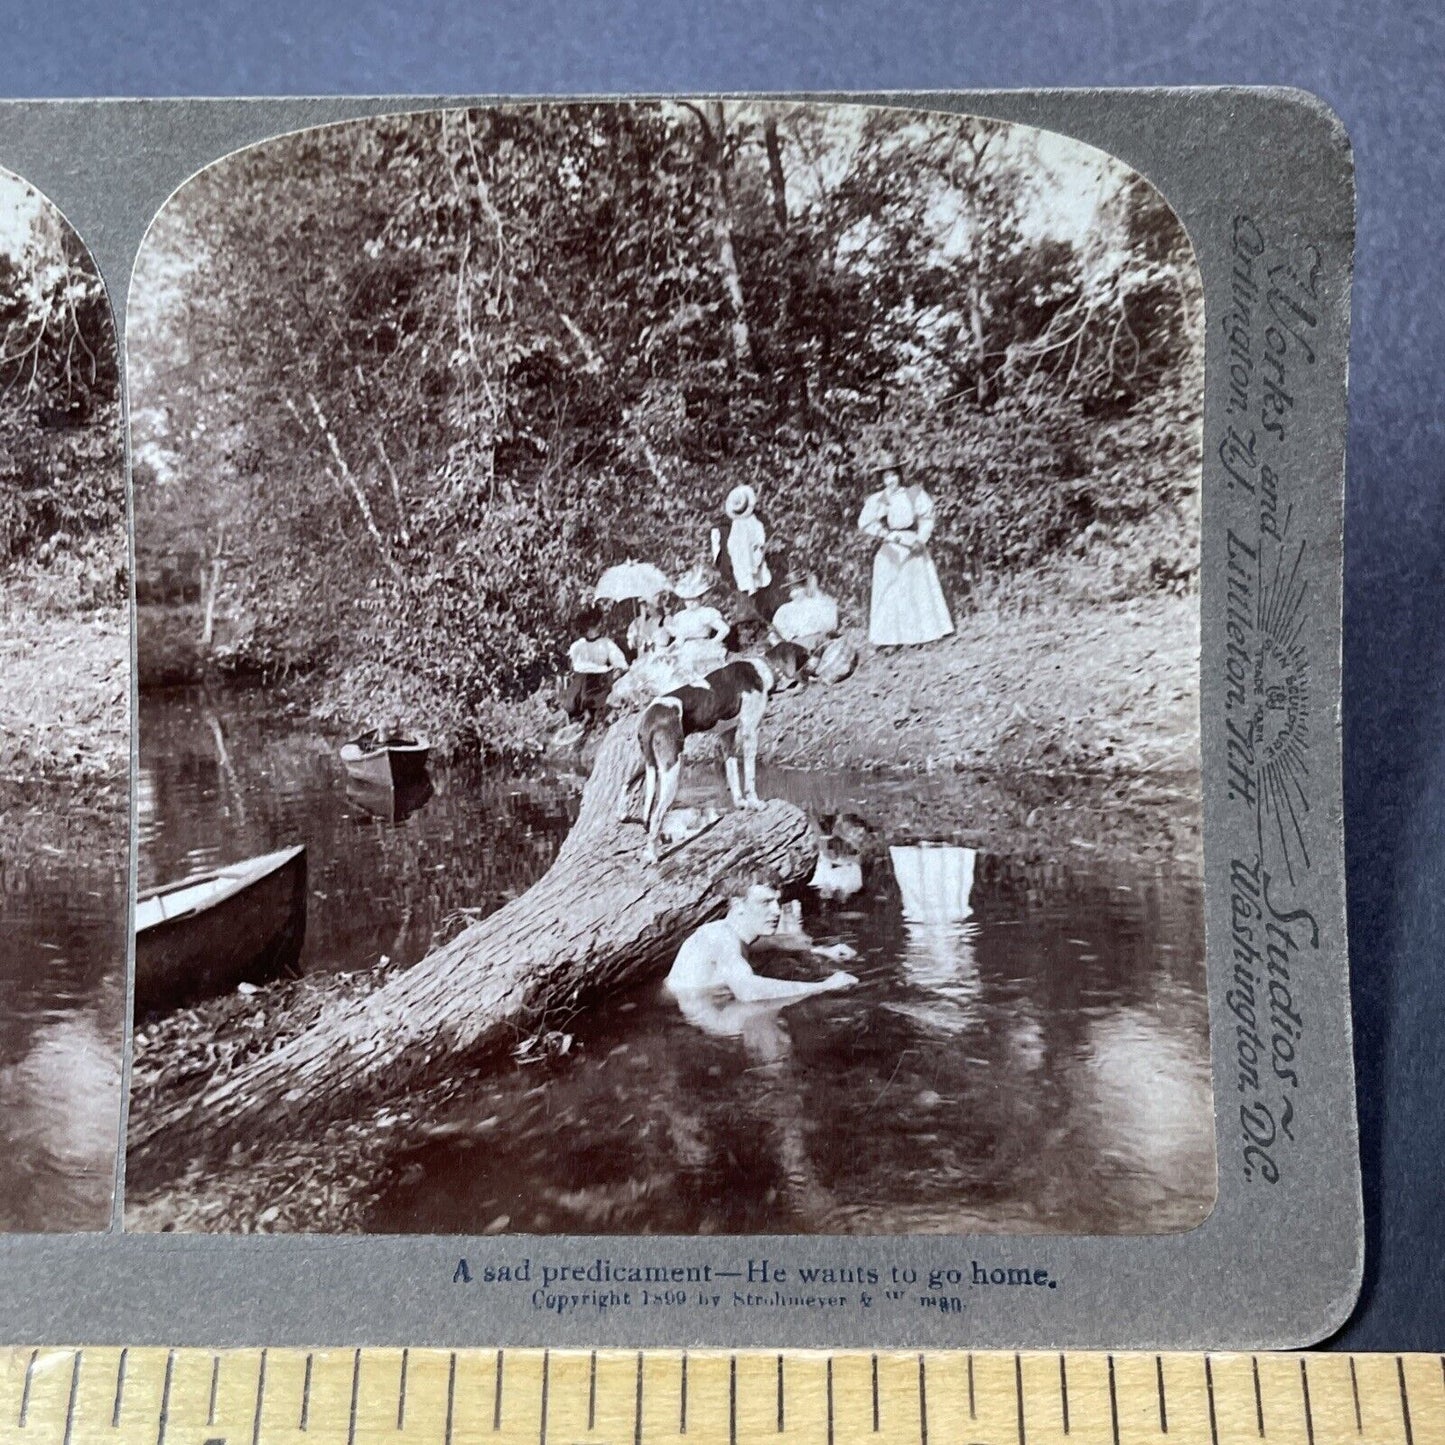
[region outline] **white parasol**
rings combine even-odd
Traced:
[[[600,577],[593,597],[597,601],[645,600],[654,598],[671,589],[671,583],[666,574],[652,563],[630,561],[607,568]]]

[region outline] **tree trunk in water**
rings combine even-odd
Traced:
[[[608,731],[583,794],[579,816],[548,873],[529,890],[361,1000],[338,1004],[311,1028],[193,1097],[131,1121],[130,1150],[141,1167],[163,1166],[164,1159],[218,1153],[241,1129],[264,1130],[279,1118],[320,1122],[360,1112],[418,1080],[441,1061],[472,1060],[545,1025],[548,1018],[663,969],[688,933],[721,910],[728,881],[760,869],[785,884],[805,876],[816,860],[810,825],[799,808],[777,799],[756,812],[734,812],[650,865],[642,860],[644,833],[640,823],[617,821],[618,802],[639,763],[635,718],[623,718]]]

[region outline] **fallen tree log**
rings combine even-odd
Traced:
[[[727,883],[741,873],[764,870],[784,885],[807,875],[817,857],[808,818],[795,806],[777,799],[752,812],[733,812],[650,865],[643,862],[644,831],[639,822],[618,822],[618,804],[637,764],[635,719],[623,718],[605,735],[583,794],[579,815],[548,872],[532,888],[360,1000],[341,1002],[310,1028],[196,1094],[130,1118],[129,1159],[148,1175],[169,1169],[169,1159],[213,1154],[246,1129],[263,1133],[285,1118],[287,1126],[345,1118],[424,1079],[442,1063],[470,1062],[568,1015],[592,999],[665,968],[686,934],[723,908]]]

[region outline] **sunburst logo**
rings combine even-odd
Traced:
[[[1250,732],[1258,781],[1257,802],[1261,853],[1277,846],[1288,878],[1295,883],[1297,869],[1311,867],[1303,818],[1310,811],[1309,794],[1310,691],[1308,658],[1304,636],[1310,614],[1304,609],[1309,585],[1302,568],[1307,543],[1278,547],[1271,575],[1265,576],[1265,547],[1261,547],[1257,622],[1259,649],[1252,676]]]

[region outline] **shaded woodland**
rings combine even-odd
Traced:
[[[0,653],[6,681],[0,692],[0,789],[43,787],[60,780],[85,787],[88,801],[114,808],[124,804],[124,770],[128,755],[128,579],[124,447],[116,334],[106,289],[84,245],[59,212],[19,177],[0,170]],[[0,814],[36,801],[0,790]],[[42,795],[38,802],[57,815],[68,807]]]
[[[404,692],[451,741],[488,746],[515,705],[549,686],[600,569],[632,555],[676,570],[697,560],[730,486],[753,482],[772,536],[851,607],[863,596],[870,551],[854,529],[870,452],[887,444],[939,503],[934,554],[951,597],[1031,579],[1061,559],[1093,559],[1104,600],[1191,586],[1196,562],[1202,299],[1191,248],[1174,214],[1146,181],[1099,151],[1004,123],[882,109],[714,103],[534,106],[400,116],[315,129],[233,154],[190,181],[157,218],[136,270],[131,319],[142,676],[167,677],[168,648],[216,667],[271,674],[321,673],[331,694],[359,699]]]
[[[23,573],[32,590],[60,609],[120,603],[125,597],[125,505],[118,363],[113,320],[105,287],[84,245],[63,218],[14,177],[0,171],[0,205],[9,200],[29,219],[8,245],[0,245],[0,577],[13,586]],[[48,569],[55,579],[47,589],[42,573]],[[17,195],[29,201],[22,212]]]

